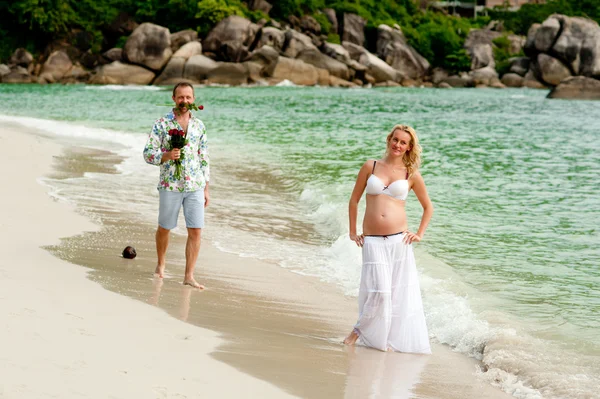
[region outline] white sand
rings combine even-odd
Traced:
[[[232,367],[213,359],[210,355],[221,341],[216,333],[178,321],[158,309],[108,291],[86,278],[86,270],[58,259],[39,247],[57,243],[60,238],[97,228],[66,204],[54,201],[36,179],[49,172],[53,156],[59,153],[60,147],[47,139],[6,127],[0,129],[0,142],[4,151],[0,162],[3,177],[0,205],[0,239],[2,251],[0,269],[0,398],[171,398],[202,397],[289,397],[287,393],[265,382],[242,373]]]

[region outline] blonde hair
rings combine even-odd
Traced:
[[[402,160],[407,169],[409,176],[415,173],[418,169],[420,165],[421,161],[421,155],[422,149],[419,143],[418,137],[415,130],[411,127],[406,125],[399,125],[394,126],[391,131],[387,136],[386,142],[388,146],[395,132],[398,130],[408,133],[411,137],[409,145],[409,149],[404,153]],[[388,152],[388,149],[386,149],[386,156]]]

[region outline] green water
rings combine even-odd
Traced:
[[[524,90],[461,89],[447,90],[394,88],[349,90],[312,88],[211,88],[197,88],[197,102],[206,107],[199,115],[208,128],[211,150],[216,156],[220,188],[230,184],[247,194],[242,202],[233,194],[214,206],[217,213],[239,208],[238,218],[228,226],[247,231],[259,230],[267,236],[293,240],[312,248],[334,248],[331,262],[335,262],[335,246],[347,233],[346,205],[358,170],[365,160],[382,157],[387,131],[398,122],[416,127],[423,149],[423,175],[436,211],[420,249],[449,267],[466,284],[481,295],[472,306],[486,311],[486,303],[501,304],[501,311],[527,325],[526,331],[542,339],[555,340],[580,353],[600,354],[600,158],[600,102],[545,100],[546,91]],[[142,140],[155,119],[168,110],[169,92],[165,90],[142,90],[76,86],[0,86],[0,115],[59,120],[118,131],[120,135],[136,135]],[[356,279],[341,268],[312,271],[353,291]],[[407,208],[412,227],[418,225],[420,208],[412,194]],[[349,247],[338,244],[343,252]]]

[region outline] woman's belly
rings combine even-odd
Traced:
[[[392,234],[404,231],[408,228],[405,210],[405,202],[400,200],[395,199],[385,195],[379,195],[375,196],[367,195],[367,204],[365,214],[363,221],[363,234],[368,235],[383,235]]]

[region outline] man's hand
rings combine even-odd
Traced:
[[[176,148],[171,151],[163,153],[161,161],[164,162],[171,160],[176,160],[180,158],[181,154],[181,150],[177,148]]]
[[[208,207],[208,206],[210,202],[210,196],[208,188],[208,185],[204,190],[204,197],[205,201],[204,206],[205,208]]]

